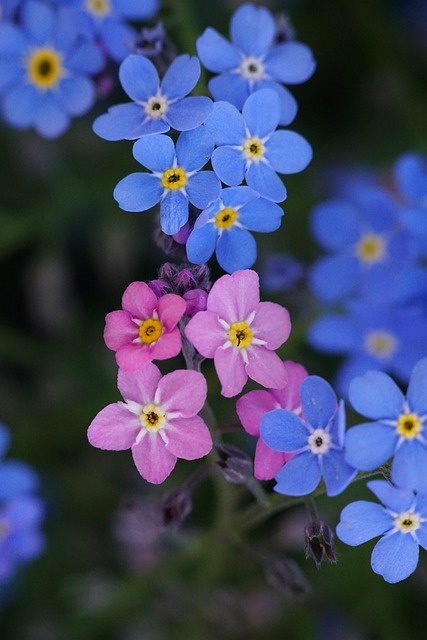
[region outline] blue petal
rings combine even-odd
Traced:
[[[18,85],[11,90],[8,94],[4,96],[3,105],[3,115],[6,121],[13,126],[19,128],[27,128],[33,123],[40,99],[40,97],[36,90],[32,85],[27,84],[25,85]]]
[[[221,190],[220,182],[214,172],[210,171],[202,171],[190,177],[186,186],[186,189],[189,200],[194,206],[200,209],[204,209],[212,202],[218,198]]]
[[[43,45],[50,41],[51,43],[54,38],[54,34],[56,19],[53,7],[40,2],[30,0],[22,5],[21,12],[21,21],[24,28],[39,45]]]
[[[211,79],[208,83],[208,87],[215,101],[222,101],[235,107],[240,111],[242,108],[245,101],[250,96],[250,90],[248,81],[239,74],[233,73],[224,73]]]
[[[336,532],[339,539],[343,542],[351,546],[356,546],[365,542],[375,537],[382,535],[393,528],[393,518],[381,505],[363,500],[351,503],[344,508],[340,517],[340,522],[337,527]]]
[[[137,38],[137,32],[131,26],[116,19],[111,19],[107,18],[103,20],[101,27],[102,37],[104,45],[110,58],[116,62],[120,62],[132,53],[132,49]]]
[[[345,458],[347,462],[355,468],[365,471],[373,471],[386,462],[394,454],[398,438],[393,428],[379,423],[362,423],[348,430],[345,437]]]
[[[286,42],[277,46],[273,47],[266,57],[264,61],[267,73],[274,79],[287,84],[294,84],[303,82],[310,78],[315,69],[316,65],[312,52],[306,45],[296,42]]]
[[[142,107],[132,102],[131,103],[116,105],[110,108],[107,113],[100,116],[93,122],[93,129],[96,134],[105,140],[114,141],[126,139],[129,140],[135,140],[143,136],[167,132],[170,128],[168,123],[162,119],[147,119]]]
[[[354,257],[350,255],[335,255],[321,258],[313,265],[309,273],[309,283],[311,289],[317,297],[324,301],[329,302],[341,301],[353,291],[357,283],[360,270],[359,261]]]
[[[250,166],[246,174],[246,180],[247,184],[263,197],[274,202],[281,202],[286,199],[286,189],[281,180],[270,166],[264,162],[252,163]]]
[[[303,418],[314,428],[326,428],[330,419],[336,412],[338,407],[337,398],[331,386],[325,380],[318,376],[309,376],[302,381],[300,388],[300,394]]]
[[[246,160],[240,150],[230,146],[222,146],[215,149],[211,158],[212,165],[215,172],[222,182],[230,186],[236,186],[242,183],[245,175]]]
[[[354,377],[362,375],[371,370],[381,370],[381,366],[378,361],[372,357],[363,355],[350,354],[348,358],[337,370],[334,383],[337,393],[348,400],[349,386]]]
[[[0,422],[0,458],[4,456],[9,447],[10,439],[10,433],[8,429],[4,423]]]
[[[422,415],[427,413],[427,358],[418,361],[413,370],[408,384],[407,395],[408,402],[411,410]]]
[[[427,493],[427,447],[414,438],[413,440],[406,440],[396,451],[392,465],[391,476],[393,483],[400,487],[415,490],[421,493]]]
[[[246,228],[251,231],[264,232],[271,232],[276,230],[280,227],[283,211],[279,205],[263,198],[259,197],[244,205],[239,211],[239,222]]]
[[[15,85],[25,82],[24,70],[17,65],[13,65],[8,61],[4,61],[0,60],[0,94],[4,92]]]
[[[281,113],[280,101],[275,91],[271,89],[261,89],[249,95],[243,106],[242,115],[246,123],[249,132],[251,136],[255,135],[263,138],[273,132],[276,128],[279,122]]]
[[[247,269],[253,266],[256,259],[257,253],[256,243],[252,235],[244,229],[234,226],[229,230],[224,230],[222,234],[218,239],[216,251],[216,255],[218,262],[223,269],[229,273],[233,273],[240,269]]]
[[[141,55],[128,55],[120,65],[119,76],[123,88],[132,100],[139,101],[146,101],[151,97],[157,94],[159,86],[159,79],[157,71],[152,62],[147,58]]]
[[[413,491],[394,486],[385,480],[374,480],[367,482],[367,486],[389,510],[399,513],[404,512],[410,508],[414,500],[414,495]]]
[[[335,496],[341,493],[347,487],[357,474],[357,471],[345,461],[343,451],[339,451],[332,449],[323,457],[322,466],[322,473],[326,487],[326,492],[328,496]]]
[[[280,104],[280,117],[279,124],[286,126],[290,124],[294,119],[298,110],[298,106],[296,100],[287,88],[271,80],[263,80],[255,84],[255,89],[258,90],[267,88],[275,91],[275,92],[279,98]]]
[[[336,314],[331,314],[321,317],[311,325],[306,335],[307,342],[315,348],[328,353],[333,353],[340,354],[357,350],[360,345],[361,333],[358,329],[358,325],[354,318],[350,316],[344,316]]]
[[[300,418],[295,413],[282,409],[277,409],[267,412],[262,418],[260,428],[260,435],[263,441],[271,448],[276,451],[287,452],[298,451],[307,445],[309,433],[307,428]]]
[[[221,195],[221,199],[224,207],[246,207],[251,201],[255,202],[259,202],[259,195],[250,188],[246,186],[238,186],[233,188],[226,188],[222,190]],[[240,219],[240,213],[239,216]]]
[[[210,160],[214,146],[213,140],[209,131],[202,125],[196,129],[189,131],[185,131],[181,133],[176,144],[176,153],[178,164],[188,171],[196,171],[200,169]]]
[[[427,171],[425,158],[419,154],[410,152],[400,156],[395,165],[394,172],[400,191],[407,197],[414,200],[422,202],[427,194]]]
[[[57,97],[65,112],[72,116],[80,115],[88,111],[95,101],[95,88],[93,83],[90,79],[82,77],[66,77],[61,82],[58,88]]]
[[[23,54],[27,47],[27,41],[22,31],[14,25],[7,23],[0,23],[0,55],[7,58],[8,62],[14,60],[18,61]]]
[[[198,55],[203,65],[210,71],[216,73],[220,73],[224,71],[238,67],[240,63],[240,57],[234,46],[214,29],[208,27],[196,41]]]
[[[40,135],[49,139],[55,138],[63,134],[68,129],[70,122],[68,115],[56,99],[55,95],[47,93],[39,104],[34,119],[34,126],[36,130]]]
[[[230,23],[230,31],[231,39],[237,48],[247,55],[254,56],[262,56],[267,52],[273,41],[275,33],[275,23],[272,15],[268,9],[261,7],[255,7],[250,4],[245,4],[237,9],[232,16]]]
[[[344,200],[334,199],[321,203],[314,208],[311,215],[310,230],[315,239],[323,248],[333,251],[337,251],[345,249],[351,245],[355,244],[360,238],[361,226],[360,212],[356,209],[354,205]]]
[[[7,460],[0,465],[0,500],[8,500],[35,491],[38,487],[39,482],[38,477],[31,467],[17,460]]]
[[[163,172],[168,168],[172,168],[175,157],[175,149],[173,141],[170,137],[163,135],[156,135],[143,138],[136,141],[133,147],[133,156],[138,162],[152,171]]]
[[[401,391],[395,382],[386,373],[379,371],[369,371],[363,376],[357,377],[351,382],[349,390],[350,401],[356,411],[362,415],[372,419],[397,418],[403,408],[404,397]]]
[[[168,235],[176,234],[186,223],[188,219],[188,199],[178,190],[176,191],[170,191],[161,202],[160,211],[160,222],[163,232]]]
[[[115,188],[113,195],[121,209],[132,212],[138,212],[147,210],[154,206],[160,200],[163,190],[160,180],[151,174],[147,173],[133,173],[120,181]]]
[[[371,563],[373,571],[382,576],[388,583],[395,583],[405,579],[414,572],[418,564],[419,552],[419,548],[417,543],[410,534],[396,533],[380,539],[373,549],[371,559]]]
[[[194,129],[200,126],[208,117],[212,111],[213,105],[212,101],[208,98],[195,96],[185,98],[169,106],[166,116],[172,128],[179,131],[185,131]]]
[[[318,457],[310,453],[305,452],[297,455],[286,463],[282,469],[277,473],[276,478],[277,484],[274,488],[275,492],[293,496],[300,496],[309,494],[317,488],[321,478],[321,474],[317,458]]]
[[[245,137],[245,125],[243,117],[237,108],[227,102],[215,102],[213,106],[212,112],[206,121],[204,125],[211,135],[213,139],[214,144],[218,146],[227,145],[241,145]]]
[[[81,42],[74,47],[67,58],[66,63],[67,68],[74,70],[77,74],[92,75],[101,71],[104,66],[105,61],[102,51],[94,44],[87,42]]]
[[[208,223],[199,228],[194,228],[187,240],[186,246],[187,256],[189,261],[196,264],[201,264],[208,261],[211,257],[215,249],[217,238],[217,230],[213,223]]]
[[[114,0],[113,4],[115,9],[119,14],[125,16],[128,20],[138,21],[151,19],[160,9],[160,0],[145,0],[142,3],[141,0]]]
[[[187,54],[183,54],[174,59],[163,77],[161,84],[161,92],[171,100],[182,98],[192,91],[197,83],[200,76],[200,63],[196,56],[191,57]]]
[[[299,134],[295,132],[286,130],[281,130],[273,132],[266,144],[266,149],[265,156],[271,164],[272,168],[280,173],[287,174],[291,174],[299,172],[306,168],[312,158],[312,149],[309,143]]]

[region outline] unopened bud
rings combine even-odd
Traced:
[[[238,448],[231,445],[220,444],[216,446],[216,451],[218,455],[217,465],[218,465],[227,481],[236,484],[245,484],[249,482],[253,479],[253,464],[251,458],[244,452]]]
[[[336,563],[337,560],[333,544],[333,533],[328,524],[320,520],[313,520],[305,528],[305,551],[306,559],[312,557],[318,567],[324,559],[328,559],[331,563]]]
[[[207,292],[201,289],[192,289],[184,294],[183,297],[187,303],[186,316],[192,317],[200,311],[205,311],[207,307],[207,299],[208,295]]]
[[[264,563],[266,578],[269,584],[279,590],[285,596],[300,599],[304,599],[311,594],[311,587],[308,581],[296,562],[286,557],[272,556]]]
[[[160,505],[163,525],[165,527],[178,527],[190,513],[192,508],[191,495],[186,489],[180,488],[173,490],[165,496]]]

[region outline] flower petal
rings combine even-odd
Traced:
[[[140,281],[136,281],[128,285],[122,297],[122,308],[134,318],[143,319],[151,318],[156,307],[157,309],[158,301],[155,295],[149,286],[144,282]]]
[[[247,55],[256,56],[264,55],[271,45],[275,34],[275,23],[272,14],[268,9],[261,7],[256,7],[251,4],[246,4],[241,6],[234,12],[230,21],[230,30],[231,40],[238,49]]]
[[[254,476],[259,480],[271,480],[283,466],[292,456],[292,454],[278,452],[271,449],[259,438],[256,448],[254,462]]]
[[[159,77],[156,69],[152,62],[144,56],[131,54],[126,57],[120,65],[119,74],[120,81],[124,90],[131,99],[138,102],[144,102],[158,93],[159,83]]]
[[[221,394],[226,397],[232,397],[238,394],[243,388],[247,380],[247,375],[245,369],[244,362],[238,348],[232,347],[227,349],[219,348],[215,351],[214,361],[217,374],[222,385]]]
[[[287,130],[274,131],[267,142],[265,156],[275,171],[285,174],[290,174],[297,173],[305,169],[312,159],[313,153],[310,144],[299,134],[295,132]]]
[[[309,433],[305,425],[300,418],[292,412],[281,409],[276,409],[265,414],[261,419],[260,434],[261,438],[271,449],[282,452],[294,452],[299,450],[307,445]]]
[[[246,269],[252,267],[256,259],[257,254],[256,243],[252,235],[244,229],[234,226],[229,230],[225,230],[218,238],[216,250],[216,255],[218,262],[224,271],[232,273],[240,269]]]
[[[157,177],[152,174],[146,173],[133,173],[122,179],[116,186],[113,193],[114,198],[118,203],[120,208],[126,211],[133,212],[141,212],[149,209],[159,202],[163,191],[160,181]]]
[[[286,199],[287,192],[285,187],[278,175],[268,163],[264,162],[257,163],[253,162],[249,167],[246,173],[246,181],[248,185],[263,197],[274,202],[281,202]],[[220,150],[216,149],[213,155]],[[221,174],[219,177],[222,179]]]
[[[191,370],[177,370],[163,376],[158,385],[158,393],[159,403],[164,407],[167,412],[178,413],[181,417],[186,418],[196,415],[203,407],[206,399],[207,391],[207,384],[203,375],[199,372]]]
[[[88,440],[94,446],[101,449],[118,451],[129,449],[134,442],[141,428],[141,426],[138,416],[131,412],[121,403],[116,403],[109,405],[99,412],[90,425],[88,431]]]
[[[192,91],[197,83],[200,76],[200,63],[196,56],[191,57],[187,54],[183,54],[178,56],[172,61],[163,78],[161,84],[162,93],[170,100],[182,98]]]
[[[175,467],[177,458],[167,450],[165,445],[158,433],[147,433],[140,441],[140,442],[132,447],[132,455],[138,471],[144,479],[153,484],[161,484],[170,474]]]
[[[213,358],[217,349],[225,343],[227,339],[227,334],[224,328],[218,321],[218,315],[210,311],[201,311],[192,318],[185,329],[185,333],[190,342],[194,345],[201,355],[208,358]]]
[[[108,348],[115,351],[124,345],[138,337],[138,328],[136,324],[132,319],[130,313],[119,310],[108,313],[105,319],[106,323],[104,331],[104,340]]]
[[[254,337],[264,340],[266,343],[266,348],[273,350],[277,349],[288,339],[291,329],[291,325],[289,313],[285,308],[278,304],[270,302],[261,302],[257,307],[255,316],[251,325]]]
[[[264,414],[278,408],[278,403],[273,394],[268,391],[262,390],[254,390],[244,395],[237,400],[236,405],[236,410],[243,427],[249,434],[259,437],[261,420]]]
[[[203,420],[198,416],[194,416],[187,418],[177,418],[171,421],[167,431],[168,437],[168,442],[166,445],[166,449],[178,458],[189,460],[194,460],[206,456],[211,450],[213,445],[211,436],[209,430]]]
[[[408,384],[407,397],[410,409],[422,415],[427,413],[427,358],[423,358],[422,360],[418,361],[413,370]]]
[[[240,57],[234,46],[219,33],[215,29],[208,27],[196,41],[198,55],[204,67],[210,71],[218,73],[237,67],[240,62]]]
[[[393,517],[386,511],[382,505],[362,500],[351,503],[346,506],[341,513],[340,522],[337,527],[336,532],[339,539],[350,546],[356,546],[385,533],[393,528]]]
[[[300,393],[303,417],[314,429],[319,428],[326,428],[332,416],[336,413],[338,406],[337,397],[331,386],[322,378],[318,376],[309,376],[302,381],[300,388]]]
[[[382,576],[388,583],[395,583],[405,579],[414,572],[418,564],[419,552],[419,548],[417,542],[413,539],[411,535],[396,533],[379,540],[373,550],[371,558],[371,563],[373,571]]]
[[[342,450],[339,451],[332,449],[323,457],[322,466],[322,473],[326,487],[326,492],[328,496],[335,496],[344,491],[357,474],[357,470],[346,462],[344,458],[344,454]]]
[[[366,471],[372,471],[387,461],[393,454],[395,450],[398,438],[393,429],[380,423],[363,423],[349,429],[346,434],[345,439],[345,457],[348,463],[358,469]]]
[[[390,376],[381,371],[368,371],[365,375],[356,377],[351,381],[349,389],[349,395],[350,401],[356,411],[362,415],[371,419],[391,419],[396,418],[402,410],[404,399],[402,392]]]
[[[276,478],[277,483],[273,490],[279,493],[294,496],[300,496],[310,494],[318,485],[321,478],[321,474],[318,462],[317,457],[309,453],[305,452],[297,455],[287,462],[281,470],[277,473]]]
[[[142,405],[148,404],[153,402],[157,387],[162,375],[160,371],[156,365],[149,363],[142,369],[136,372],[126,372],[120,369],[118,373],[118,387],[124,399],[128,401],[132,401]]]

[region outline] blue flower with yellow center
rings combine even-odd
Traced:
[[[212,109],[212,102],[209,98],[201,96],[185,97],[195,86],[200,76],[200,65],[197,58],[184,54],[174,60],[160,82],[156,68],[150,60],[140,55],[130,55],[121,63],[119,75],[122,86],[133,102],[112,106],[109,111],[96,119],[93,126],[95,133],[101,137],[110,141],[123,139],[134,140],[146,135],[165,133],[171,128],[181,131],[195,129],[205,121]]]
[[[270,232],[279,228],[283,212],[279,205],[261,197],[249,187],[241,186],[223,189],[219,198],[200,214],[188,239],[186,247],[189,261],[198,264],[206,263],[215,251],[218,262],[225,271],[232,273],[237,270],[250,268],[256,260],[256,242],[249,231]]]
[[[33,0],[22,5],[19,26],[8,23],[0,24],[0,90],[2,114],[7,123],[19,129],[34,127],[39,134],[47,138],[54,138],[64,133],[69,126],[71,118],[82,114],[89,110],[96,98],[94,83],[90,76],[100,71],[104,64],[104,57],[93,41],[83,37],[80,31],[76,14],[69,8],[58,8]]]
[[[189,202],[199,209],[204,209],[214,200],[218,198],[220,191],[220,182],[213,171],[200,171],[210,158],[213,148],[212,138],[202,124],[198,129],[181,133],[175,146],[171,138],[164,135],[148,136],[139,140],[134,144],[133,153],[136,160],[152,172],[139,172],[131,174],[120,181],[114,191],[114,196],[121,208],[132,213],[148,210],[160,201],[160,222],[163,232],[169,235],[175,234],[187,223],[189,212]]]

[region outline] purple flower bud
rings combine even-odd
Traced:
[[[333,533],[328,524],[320,520],[316,520],[310,522],[305,528],[305,551],[306,559],[312,557],[318,567],[323,560],[327,559],[334,564],[337,561],[335,551],[333,545]]]
[[[205,311],[207,307],[207,299],[208,295],[207,292],[201,289],[193,289],[187,292],[182,296],[187,303],[186,316],[193,317],[198,311]]]
[[[246,484],[252,481],[253,477],[253,463],[249,456],[243,451],[238,448],[231,445],[220,444],[216,446],[216,452],[218,455],[217,465],[221,470],[223,475],[228,482],[236,484]]]
[[[158,298],[159,298],[168,293],[170,293],[170,288],[167,282],[163,280],[159,279],[155,279],[157,280],[152,280],[147,282],[148,285],[153,292],[156,296]]]
[[[164,527],[178,527],[190,513],[192,508],[191,493],[185,489],[181,488],[177,488],[168,493],[161,503],[160,506],[162,521]]]
[[[191,227],[190,226],[187,222],[178,232],[172,236],[175,242],[176,242],[181,245],[185,245],[189,236],[191,231]]]

